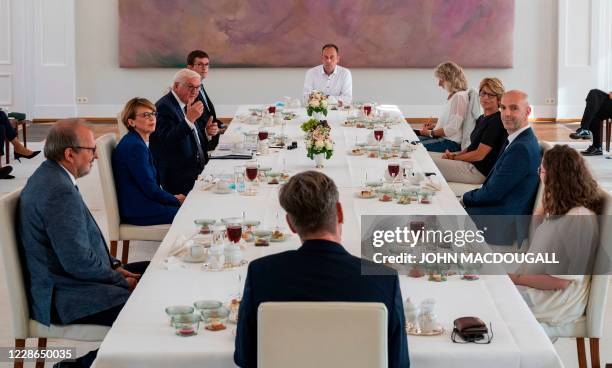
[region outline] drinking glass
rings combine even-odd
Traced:
[[[397,162],[390,162],[388,165],[388,172],[392,179],[392,181],[394,184],[399,174],[400,168],[400,164]]]
[[[234,243],[238,243],[240,241],[242,233],[242,224],[238,223],[231,223],[226,225],[226,227],[228,239]]]
[[[381,149],[381,143],[384,136],[384,128],[381,126],[376,126],[374,130],[374,137],[379,144],[379,153]]]
[[[258,168],[257,163],[255,163],[251,162],[246,165],[245,172],[246,176],[250,182],[253,182],[257,177],[258,172]]]

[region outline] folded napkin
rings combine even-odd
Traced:
[[[165,260],[163,264],[163,268],[170,271],[178,269],[186,268],[185,264],[184,264],[176,257],[170,257]]]
[[[425,189],[427,189],[435,191],[440,191],[441,189],[441,185],[439,182],[435,182],[429,179],[425,181],[422,186]]]
[[[168,256],[171,257],[177,256],[184,252],[186,250],[186,246],[188,241],[187,237],[184,235],[179,235],[175,240],[168,252]]]

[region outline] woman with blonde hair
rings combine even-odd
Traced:
[[[454,152],[460,151],[463,135],[463,122],[469,107],[468,89],[467,80],[462,68],[452,61],[448,61],[438,65],[434,71],[434,75],[438,80],[438,86],[446,90],[448,93],[447,101],[443,108],[442,112],[435,124],[431,122],[426,123],[422,129],[414,130],[428,151],[437,152],[443,152],[447,151]]]
[[[535,231],[530,246],[529,252],[534,254],[553,253],[560,264],[545,264],[541,263],[523,264],[517,273],[510,276],[539,322],[546,326],[557,327],[574,322],[584,314],[590,290],[590,281],[597,248],[599,244],[599,229],[597,216],[603,212],[605,194],[600,189],[586,165],[585,161],[577,151],[565,145],[557,145],[545,153],[540,168],[540,176],[544,189],[542,200],[535,212],[536,222],[541,222]]]
[[[137,225],[151,225],[172,223],[179,207],[185,199],[185,195],[173,195],[162,189],[159,184],[157,172],[152,155],[148,147],[149,136],[156,129],[156,108],[149,100],[136,97],[127,102],[121,114],[121,121],[129,131],[121,140],[113,153],[112,161],[120,213],[122,222]]]
[[[484,112],[477,120],[474,128],[470,136],[470,145],[465,149],[457,153],[446,150],[444,154],[431,153],[432,158],[447,181],[471,184],[482,184],[494,166],[503,145],[508,135],[502,123],[499,109],[501,98],[505,91],[502,81],[497,78],[484,78],[479,84],[479,100]]]

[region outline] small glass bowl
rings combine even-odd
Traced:
[[[394,190],[390,189],[381,188],[376,190],[376,194],[378,198],[379,201],[384,202],[389,202],[393,201],[395,194]]]
[[[165,309],[165,313],[166,312],[170,319],[170,324],[172,324],[172,318],[176,316],[183,315],[190,315],[194,313],[194,307],[190,306],[182,306],[178,305],[176,306],[170,306],[166,308]]]
[[[194,306],[197,310],[201,312],[204,311],[217,309],[221,307],[222,306],[222,302],[214,300],[201,300],[193,302]]]
[[[197,219],[193,221],[196,225],[200,227],[200,233],[203,234],[209,234],[213,231],[212,230],[211,226],[215,224],[217,220],[213,219]]]
[[[184,314],[182,315],[177,315],[172,317],[172,324],[175,329],[175,334],[178,336],[185,337],[197,335],[200,321],[202,320],[200,315],[196,314]]]
[[[269,246],[272,234],[272,231],[268,230],[254,230],[253,234],[255,238],[255,246]]]
[[[230,310],[226,307],[222,306],[222,307],[216,309],[206,310],[201,310],[202,320],[204,321],[205,329],[212,331],[218,331],[226,329],[227,324],[230,313]]]
[[[428,190],[421,190],[419,193],[419,200],[421,204],[430,204],[432,200],[433,194],[433,192]]]

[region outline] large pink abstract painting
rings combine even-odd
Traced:
[[[184,65],[187,52],[201,48],[210,54],[215,67],[309,67],[320,63],[320,49],[323,44],[334,43],[340,47],[341,64],[350,67],[432,67],[445,60],[452,60],[465,67],[512,67],[513,54],[514,0],[215,0],[119,0],[120,29],[119,34],[119,62],[121,67],[179,67]]]

